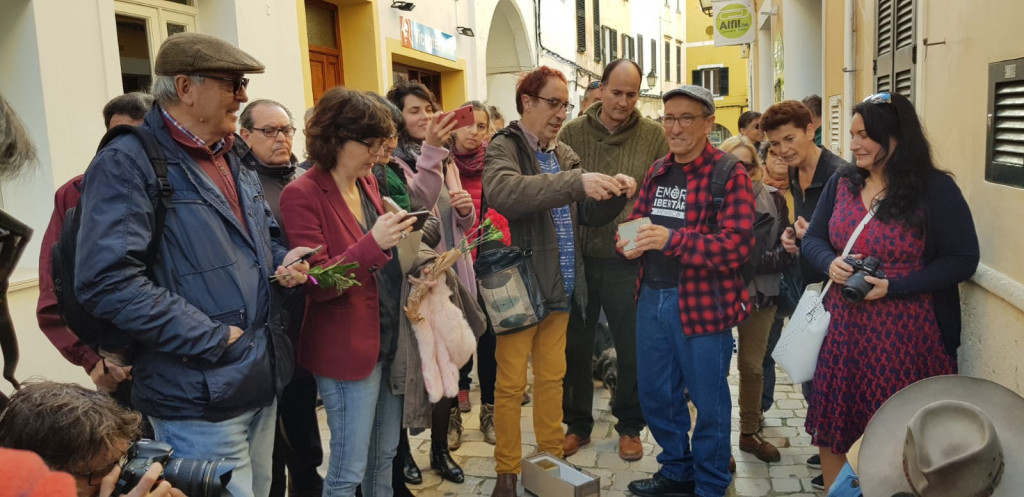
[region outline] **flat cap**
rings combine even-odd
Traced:
[[[682,85],[663,94],[662,98],[664,103],[670,99],[679,96],[683,96],[694,100],[702,104],[709,115],[715,115],[715,106],[713,94],[707,89],[701,86],[693,85]]]
[[[252,56],[228,42],[214,36],[198,33],[180,33],[169,37],[161,44],[155,63],[155,74],[163,75],[191,74],[216,71],[246,73],[263,73],[266,67]]]

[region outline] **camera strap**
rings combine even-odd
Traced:
[[[873,206],[864,217],[853,232],[841,256],[845,259],[851,251],[856,241],[862,232],[867,223],[874,217],[875,209]],[[822,298],[824,298],[833,282],[831,278],[829,278],[821,293]]]

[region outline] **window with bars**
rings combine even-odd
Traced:
[[[986,148],[986,181],[1024,188],[1024,58],[989,64],[988,124]]]
[[[878,92],[889,91],[901,94],[913,101],[915,88],[916,42],[916,8],[918,0],[877,0],[876,7],[877,28],[876,33],[875,74],[875,88]]]
[[[725,67],[711,67],[709,68],[702,68],[692,71],[692,84],[702,86],[712,92],[714,97],[727,96],[729,93],[729,68]]]
[[[609,57],[605,63],[615,60],[619,58],[618,45],[618,35],[617,30],[611,29],[609,32]]]
[[[586,24],[585,20],[586,0],[576,0],[576,26],[577,48],[577,53],[586,53]]]

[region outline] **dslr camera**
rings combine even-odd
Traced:
[[[857,259],[846,257],[843,261],[853,267],[854,273],[847,281],[842,290],[842,294],[847,301],[852,302],[860,302],[875,286],[865,281],[865,276],[870,276],[881,279],[887,278],[884,273],[880,268],[880,260],[870,256],[863,259]]]
[[[173,448],[167,443],[146,439],[142,439],[132,444],[126,453],[126,460],[114,491],[112,495],[118,496],[129,492],[137,486],[145,473],[153,463],[163,464],[164,471],[160,478],[169,482],[174,487],[191,497],[219,497],[230,480],[234,466],[226,464],[224,460],[212,461],[173,458]]]

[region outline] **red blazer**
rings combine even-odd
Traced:
[[[302,246],[311,247],[323,245],[323,250],[309,260],[311,266],[327,266],[342,261],[360,263],[354,272],[361,285],[348,288],[340,297],[335,290],[316,287],[312,282],[307,283],[305,315],[298,344],[298,364],[317,375],[344,381],[361,380],[369,376],[377,363],[380,345],[380,328],[378,290],[375,274],[390,258],[390,253],[381,251],[371,233],[363,234],[354,215],[349,209],[329,171],[315,166],[284,188],[280,200],[282,220],[290,244],[294,247]],[[383,211],[376,180],[372,174],[358,180],[380,215]]]

